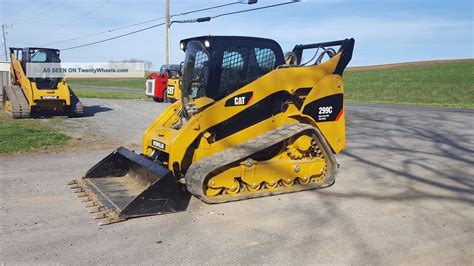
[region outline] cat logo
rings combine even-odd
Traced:
[[[245,96],[240,96],[242,97],[235,97],[234,100],[234,104],[237,105],[245,105]]]
[[[249,104],[252,100],[253,96],[253,92],[246,92],[233,97],[227,100],[225,106],[244,106]]]

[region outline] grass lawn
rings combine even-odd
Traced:
[[[14,120],[4,113],[0,111],[0,154],[25,151],[29,151],[48,146],[58,146],[67,143],[69,137],[52,129],[48,124],[33,120]]]
[[[112,87],[123,88],[127,88],[141,90],[145,90],[145,77],[141,78],[131,78],[111,79],[113,78],[105,79],[68,79],[69,84],[75,91],[74,85],[80,85],[99,86]]]
[[[77,88],[73,88],[74,91],[76,95],[80,98],[91,98],[112,99],[150,99],[143,94],[139,94],[124,92],[120,92],[101,90],[81,89]]]
[[[350,102],[377,103],[385,103],[407,105],[413,105],[462,108],[474,108],[474,60],[448,61],[416,62],[404,64],[399,64],[384,66],[378,66],[349,69],[344,74],[346,89],[346,100]],[[117,99],[145,99],[145,96],[122,92],[108,92],[80,89],[74,88],[74,84],[98,86],[131,88],[144,91],[145,78],[130,78],[128,79],[73,79],[69,81],[74,89],[80,97],[86,97]]]
[[[356,71],[348,71],[344,73],[346,92],[346,100],[354,102],[402,104],[464,108],[474,108],[474,61],[464,61],[464,62],[409,66],[402,66],[389,69],[372,69]]]

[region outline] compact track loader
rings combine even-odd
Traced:
[[[338,168],[334,155],[345,149],[344,83],[341,75],[351,59],[354,45],[354,39],[295,46],[293,50],[284,56],[279,45],[273,40],[260,38],[220,36],[204,36],[182,40],[181,47],[185,52],[184,70],[182,80],[182,98],[170,106],[151,124],[144,134],[142,151],[140,155],[121,147],[93,167],[81,178],[68,183],[99,219],[104,219],[102,224],[112,223],[132,217],[176,212],[186,210],[191,194],[207,203],[220,203],[312,189],[328,187],[334,183]],[[302,63],[304,51],[315,51],[313,63]]]
[[[10,48],[11,63],[10,68],[12,86],[3,86],[3,91],[2,98],[4,110],[15,118],[25,118],[34,116],[40,113],[56,114],[58,113],[65,114],[71,117],[83,115],[83,105],[68,85],[65,79],[59,78],[39,78],[27,77],[26,70],[28,63],[60,63],[59,50],[46,48]]]
[[[174,76],[170,78],[169,77],[166,93],[166,97],[165,101],[168,102],[173,103],[181,99],[181,89],[182,81],[180,76]]]

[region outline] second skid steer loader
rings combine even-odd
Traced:
[[[186,209],[191,194],[207,203],[219,203],[311,189],[328,187],[334,183],[338,168],[334,155],[345,149],[344,83],[341,75],[351,59],[354,45],[354,39],[294,46],[293,51],[284,56],[278,43],[269,39],[246,37],[214,36],[204,36],[182,40],[181,47],[185,52],[184,70],[182,80],[182,97],[162,113],[144,133],[142,154],[137,154],[121,147],[93,167],[82,178],[70,182],[71,186],[104,224],[116,222],[132,217],[181,211]],[[304,51],[315,51],[314,63],[302,63]]]
[[[28,77],[26,74],[27,65],[31,63],[60,63],[59,53],[61,52],[57,49],[27,47],[29,48],[10,48],[11,63],[10,69],[12,85],[3,87],[2,99],[4,110],[14,118],[27,118],[42,113],[67,115],[71,117],[83,116],[83,106],[81,102],[68,85],[65,79],[61,78],[53,78],[49,77],[43,78]]]

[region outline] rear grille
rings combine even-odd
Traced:
[[[65,105],[65,101],[63,100],[39,100],[35,101],[36,105],[36,108],[40,109],[38,110],[43,110],[58,111],[63,110]]]

